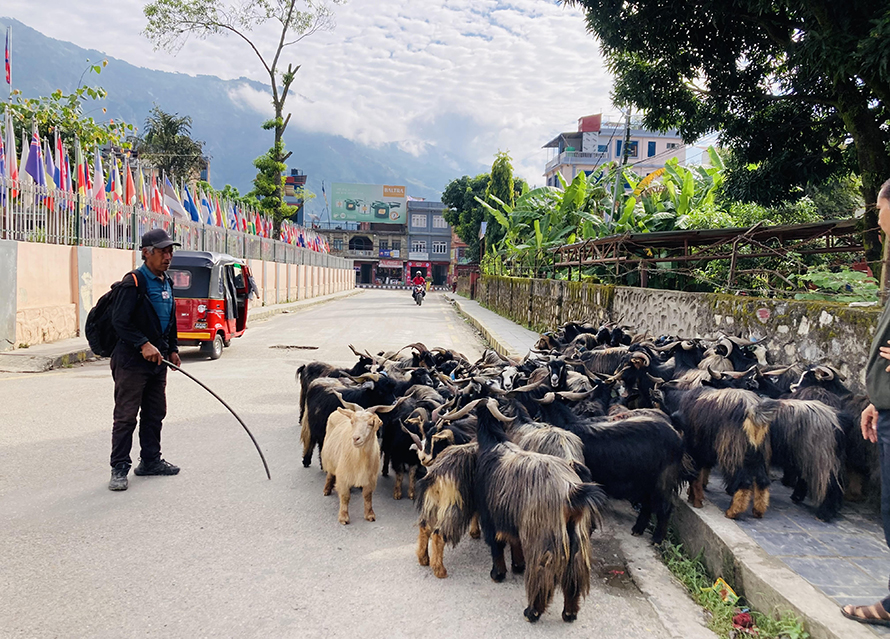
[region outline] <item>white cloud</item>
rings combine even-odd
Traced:
[[[578,116],[610,109],[610,79],[603,66],[596,42],[587,34],[581,12],[544,0],[444,0],[437,2],[413,0],[353,0],[336,8],[337,24],[335,31],[316,34],[294,47],[285,59],[301,64],[289,106],[294,115],[290,126],[340,135],[358,142],[375,145],[392,142],[414,154],[435,148],[488,165],[498,150],[510,150],[518,174],[539,185],[547,154],[540,146],[561,131],[574,130]],[[269,81],[253,52],[235,36],[188,41],[176,56],[155,50],[140,33],[145,23],[139,0],[71,0],[63,5],[55,0],[6,0],[2,11],[51,36],[150,68],[194,74],[210,74],[229,79],[246,77],[263,82]],[[231,97],[240,104],[270,114],[269,96],[244,84],[233,91]],[[271,44],[276,40],[271,26],[255,30],[253,35]]]

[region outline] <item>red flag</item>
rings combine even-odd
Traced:
[[[127,162],[126,169],[124,201],[125,205],[135,205],[137,201],[137,193],[135,184],[130,167],[129,162]]]

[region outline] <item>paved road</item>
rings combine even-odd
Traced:
[[[359,496],[352,500],[353,523],[346,527],[337,524],[337,497],[321,497],[324,476],[316,464],[305,470],[299,462],[295,368],[312,358],[350,365],[354,360],[346,344],[377,351],[419,342],[457,348],[473,359],[484,348],[474,333],[436,293],[419,309],[406,292],[370,291],[357,296],[257,323],[215,363],[201,358],[194,348],[183,354],[184,366],[228,400],[253,430],[270,462],[272,481],[267,481],[248,437],[216,401],[185,377],[171,373],[168,385],[169,416],[164,427],[164,456],[184,469],[178,477],[130,478],[130,490],[119,494],[107,491],[112,383],[106,361],[38,375],[0,375],[0,637],[362,637],[540,636],[667,637],[652,606],[621,573],[623,562],[609,528],[597,537],[594,547],[599,573],[575,625],[560,621],[561,598],[532,630],[522,618],[524,587],[512,574],[503,585],[491,582],[485,544],[469,539],[445,553],[450,578],[438,581],[414,559],[415,515],[411,502],[391,499],[392,479],[381,479],[375,498],[376,523],[363,521]],[[314,350],[271,348],[275,346],[317,346]]]

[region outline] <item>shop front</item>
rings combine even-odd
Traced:
[[[430,279],[431,274],[430,269],[432,264],[428,261],[409,261],[406,266],[405,273],[405,281],[408,282],[419,273],[426,279]]]
[[[400,285],[403,281],[403,276],[404,264],[402,260],[385,259],[381,259],[377,264],[375,284],[384,286],[389,285]]]

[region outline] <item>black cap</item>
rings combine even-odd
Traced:
[[[157,228],[145,233],[142,237],[141,248],[147,248],[152,247],[162,249],[171,246],[181,246],[181,244],[173,241],[167,233],[163,229]]]

